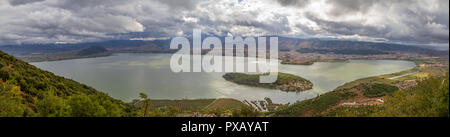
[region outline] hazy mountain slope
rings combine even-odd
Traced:
[[[397,52],[416,53],[426,55],[443,56],[447,55],[448,57],[449,51],[441,51],[428,48],[425,48],[425,46],[419,47],[399,44],[383,43],[367,42],[359,41],[337,40],[313,39],[305,39],[293,38],[279,37],[279,49],[283,51],[289,50],[308,49],[312,50],[312,51],[316,50],[319,52],[324,49],[329,50],[348,50],[352,51],[363,50],[370,50],[388,52]]]
[[[150,52],[154,53],[163,52],[169,52],[170,39],[166,40],[143,41],[139,40],[114,40],[98,42],[94,42],[70,44],[33,44],[11,45],[0,46],[0,50],[15,56],[20,55],[45,54],[65,53],[70,52],[76,52],[94,46],[101,46],[115,52]],[[319,49],[334,50],[347,50],[351,51],[364,50],[372,50],[388,52],[398,52],[417,53],[427,55],[441,56],[442,55],[448,55],[448,51],[440,51],[429,48],[425,48],[426,46],[421,47],[398,44],[385,43],[367,42],[359,41],[341,40],[319,39],[305,39],[297,38],[279,37],[279,50],[282,51],[304,49],[304,48],[315,50]],[[224,46],[225,37],[219,37],[222,41],[222,46]],[[209,37],[206,35],[202,35],[202,39]],[[269,45],[269,41],[267,38],[266,45]]]

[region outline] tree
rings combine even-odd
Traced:
[[[167,106],[166,112],[166,116],[172,117],[176,117],[180,111],[178,107],[173,106],[169,106],[168,108]]]
[[[260,112],[255,108],[251,106],[243,105],[242,104],[241,109],[235,110],[233,111],[232,116],[235,117],[257,117],[262,115],[261,112]]]
[[[449,77],[448,72],[444,78],[438,78],[434,77],[423,80],[418,83],[417,87],[409,91],[403,91],[395,92],[393,95],[386,98],[385,111],[381,112],[380,116],[394,116],[423,117],[449,117]]]
[[[5,116],[10,117],[15,116],[19,117],[40,116],[52,117],[55,116],[87,116],[135,116],[135,108],[130,106],[123,102],[115,99],[104,93],[98,91],[91,87],[84,85],[72,80],[57,76],[50,72],[41,70],[38,68],[5,53],[0,51],[0,116]]]
[[[120,107],[120,106],[114,103],[110,100],[104,99],[103,101],[102,99],[100,104],[106,111],[106,115],[104,116],[111,117],[118,117],[122,116],[123,111]]]
[[[150,104],[150,100],[147,95],[147,94],[141,92],[140,94],[139,92],[139,95],[142,100],[143,104],[144,103],[143,107],[144,105],[143,110],[144,108],[143,117],[145,117],[147,116],[147,110]]]
[[[19,96],[20,88],[17,86],[8,87],[10,86],[6,87],[5,87],[3,91],[0,91],[0,117],[20,117],[24,116],[25,108],[22,104],[20,94]]]
[[[70,106],[67,103],[67,101],[57,96],[55,96],[53,91],[48,91],[44,96],[42,100],[40,100],[36,103],[36,107],[39,114],[43,117],[66,117],[71,116],[71,110]]]
[[[69,104],[72,110],[72,116],[77,117],[95,117],[106,116],[106,111],[97,101],[93,101],[86,95],[75,95],[74,97],[73,95],[69,101]]]

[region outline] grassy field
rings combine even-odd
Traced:
[[[153,108],[158,108],[172,106],[179,108],[181,112],[205,112],[214,110],[219,108],[224,109],[238,109],[244,105],[246,105],[239,100],[223,98],[221,99],[204,99],[186,100],[188,99],[180,100],[151,100],[152,106],[153,104]]]
[[[154,106],[151,108],[159,108],[169,106],[179,107],[180,111],[199,111],[201,110],[216,100],[217,99],[202,99],[190,100],[184,99],[182,100],[151,100],[151,104]]]
[[[202,109],[206,111],[211,111],[217,109],[239,109],[245,104],[240,101],[233,99],[216,99],[216,100],[207,106]]]

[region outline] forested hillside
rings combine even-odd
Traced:
[[[348,90],[338,90],[330,92],[310,100],[301,101],[277,110],[273,112],[273,116],[316,116],[339,117],[449,117],[449,73],[442,77],[432,77],[420,80],[417,86],[413,88],[405,90],[400,90],[392,86],[380,84],[376,84],[369,86],[365,85],[357,86],[358,87],[362,87],[363,96],[370,97],[378,97],[385,96],[385,100],[383,104],[379,105],[346,106],[338,106],[339,102],[340,102],[354,98],[358,95]]]
[[[130,116],[131,114],[128,105],[119,100],[113,99],[108,95],[98,91],[88,86],[84,85],[72,80],[57,76],[52,73],[38,69],[38,68],[15,58],[3,52],[0,52],[0,116],[21,117],[41,116],[45,117],[50,116],[73,116],[77,117],[90,116]]]
[[[115,99],[106,94],[72,80],[57,76],[50,72],[44,71],[36,67],[0,51],[0,117],[173,117],[179,114],[190,115],[198,111],[202,113],[213,113],[219,111],[213,107],[218,105],[232,112],[233,116],[254,116],[255,111],[241,102],[233,99],[217,99],[217,102],[214,98],[209,100],[214,103],[208,103],[204,106],[197,104],[203,100],[152,100],[146,95],[141,92],[140,99],[136,99],[130,103],[126,103]],[[190,106],[203,109],[187,109],[182,106]],[[135,102],[144,102],[145,105],[140,105]]]

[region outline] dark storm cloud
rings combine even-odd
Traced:
[[[15,6],[27,4],[37,2],[46,1],[44,0],[9,0],[10,5]]]
[[[391,41],[422,43],[448,43],[449,39],[449,0],[443,0],[310,0],[270,0],[266,1],[254,0],[0,0],[0,34],[0,45],[7,43],[27,43],[80,42],[111,39],[139,36],[171,36],[188,35],[193,28],[200,28],[203,32],[215,35],[244,35],[248,36],[271,35],[285,35],[323,37],[332,36],[359,36],[367,38],[384,39]]]
[[[314,29],[302,24],[297,24],[296,27],[306,33],[312,35],[320,34],[327,35],[350,36],[355,35],[376,38],[380,38],[398,42],[427,44],[426,43],[449,43],[449,0],[426,1],[414,0],[394,0],[390,1],[386,0],[324,0],[331,7],[325,12],[327,16],[321,16],[307,12],[303,15],[308,19],[316,24],[318,28]],[[356,18],[347,20],[342,20],[342,18],[355,16],[360,15]],[[372,22],[376,19],[377,23]]]
[[[357,35],[370,37],[375,38],[382,38],[387,39],[391,41],[402,42],[409,42],[425,44],[428,43],[449,43],[448,19],[448,15],[444,17],[438,14],[429,13],[423,12],[419,12],[408,9],[402,9],[407,11],[402,12],[402,17],[394,17],[390,19],[386,18],[386,24],[377,26],[378,25],[366,25],[361,22],[343,21],[332,21],[319,18],[310,14],[306,14],[306,17],[317,24],[322,32],[320,33],[327,33],[335,35]],[[303,26],[296,26],[308,33],[313,34],[318,33],[308,29]]]
[[[78,10],[86,8],[94,8],[92,7],[99,8],[103,8],[111,6],[124,5],[137,2],[135,1],[137,0],[58,0],[55,6],[65,9],[76,10]],[[161,5],[162,4],[169,7],[169,8],[173,10],[184,9],[193,9],[198,1],[192,0],[147,0],[146,3],[157,5]],[[135,3],[138,4],[140,3]]]
[[[321,19],[309,14],[306,14],[307,18],[308,18],[318,24],[323,31],[334,34],[349,35],[356,35],[370,36],[374,36],[378,37],[388,33],[389,28],[383,27],[368,26],[357,22],[353,22],[335,21],[329,21]]]
[[[342,14],[352,12],[363,12],[369,9],[375,3],[381,0],[326,0],[325,2],[328,4],[333,6],[333,10],[329,12],[332,14],[337,14],[335,15]],[[303,7],[304,7],[311,3],[311,0],[276,0],[277,2],[283,6]]]
[[[310,0],[275,0],[283,6],[290,6],[303,7],[309,4],[310,4]]]
[[[337,16],[339,15],[348,14],[353,14],[357,12],[361,12],[364,13],[371,9],[372,6],[377,2],[381,2],[381,0],[326,0],[328,1],[325,1],[333,6],[332,10],[329,11],[329,14]]]
[[[198,1],[192,0],[156,0],[167,5],[171,7],[171,8],[175,8],[179,9],[177,8],[187,9],[191,9],[195,7]]]
[[[58,0],[54,3],[48,5],[67,10],[78,11],[88,9],[92,10],[93,9],[100,9],[100,8],[104,9],[108,7],[114,6],[127,3],[127,1],[125,0]]]
[[[3,5],[2,7],[2,0],[0,0],[0,9],[2,16],[0,22],[0,33],[9,35],[4,35],[0,36],[1,42],[0,40],[1,45],[15,43],[41,43],[64,42],[80,42],[107,39],[113,38],[110,34],[118,33],[141,32],[146,28],[135,18],[115,9],[119,5],[123,4],[128,1],[112,0],[50,0],[42,1],[39,5],[22,3],[23,6],[18,6],[10,7]]]

